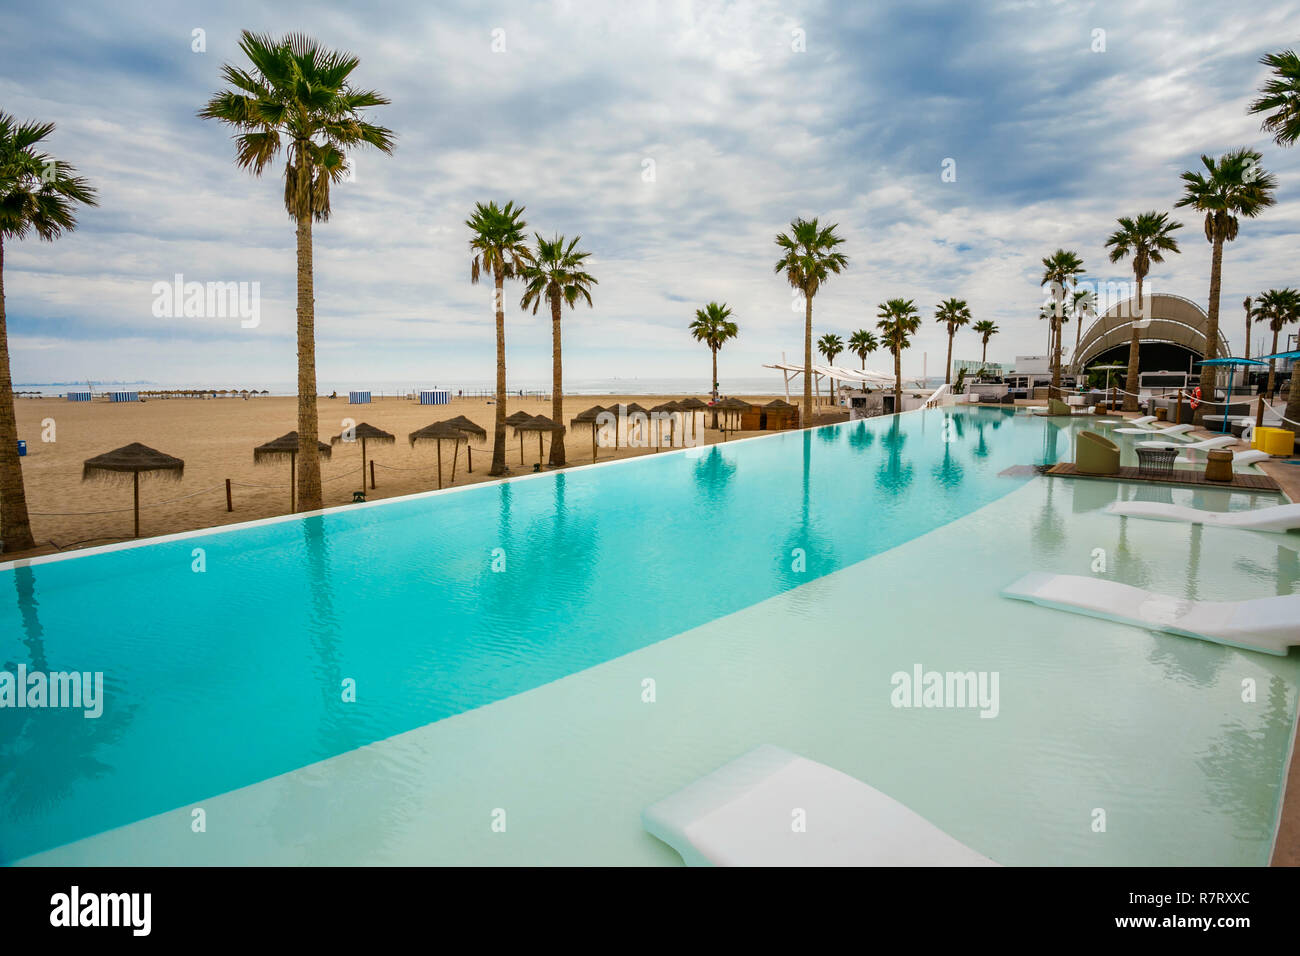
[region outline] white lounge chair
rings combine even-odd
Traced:
[[[1221,448],[1237,443],[1238,439],[1230,435],[1222,435],[1211,438],[1186,444],[1163,441],[1147,441],[1139,442],[1139,447],[1190,450],[1209,450]]]
[[[1300,593],[1233,602],[1192,601],[1154,593],[1132,586],[1093,577],[1031,572],[1002,591],[1004,596],[1062,610],[1285,657],[1289,646],[1300,645]]]
[[[1158,420],[1156,415],[1143,415],[1126,421],[1128,425],[1135,426],[1143,426]]]
[[[1266,532],[1285,533],[1290,530],[1300,530],[1300,503],[1285,504],[1249,510],[1229,512],[1208,511],[1164,502],[1123,501],[1110,503],[1104,510],[1115,515],[1176,522],[1183,522]],[[1300,632],[1300,617],[1295,621],[1295,626]]]
[[[1241,465],[1248,465],[1268,460],[1272,457],[1268,453],[1255,449],[1234,451],[1232,464],[1236,466]],[[1174,460],[1178,463],[1192,463],[1192,459],[1185,456],[1179,456]]]
[[[676,850],[688,865],[771,866],[991,866],[999,865],[944,833],[911,810],[877,790],[837,770],[771,745],[762,745],[642,811],[643,828]],[[797,829],[794,811],[801,811],[806,827]]]
[[[1140,428],[1123,428],[1115,429],[1115,434],[1138,434],[1147,435],[1156,434],[1163,437],[1176,438],[1181,441],[1189,441],[1193,440],[1185,434],[1192,431],[1195,426],[1191,424],[1179,424],[1162,429]]]

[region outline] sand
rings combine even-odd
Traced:
[[[4,553],[6,559],[106,544],[132,538],[131,486],[81,481],[83,460],[136,441],[186,461],[182,481],[141,478],[141,538],[281,515],[289,512],[289,462],[253,464],[252,448],[296,429],[296,398],[267,396],[254,399],[152,399],[142,403],[74,402],[53,398],[21,399],[16,402],[19,435],[29,447],[22,465],[36,551]],[[365,488],[369,501],[437,488],[435,448],[431,443],[410,447],[407,434],[433,422],[464,414],[489,432],[487,440],[470,439],[473,473],[467,473],[463,444],[456,467],[456,485],[489,480],[494,405],[480,398],[453,398],[449,406],[421,406],[407,398],[385,397],[366,405],[349,405],[345,398],[318,400],[322,442],[343,431],[343,418],[369,423],[398,437],[394,445],[367,444],[368,458],[375,460],[375,489]],[[360,443],[335,445],[332,458],[322,462],[323,502],[326,507],[348,504],[362,487]],[[564,400],[565,420],[592,406],[634,401],[646,408],[685,396],[610,396],[569,396]],[[531,472],[538,459],[536,435],[525,436],[522,463],[519,442],[507,436],[507,465],[514,475]],[[567,434],[566,449],[571,468],[592,462],[588,428],[580,426]],[[551,414],[550,400],[518,398],[507,403],[507,413]],[[601,448],[599,461],[656,453],[655,449]],[[444,442],[443,487],[451,486],[451,445]],[[43,421],[53,418],[55,442],[42,441]],[[227,512],[225,479],[232,479],[233,511]],[[722,434],[706,430],[704,442],[722,441]],[[762,403],[776,396],[737,396]]]

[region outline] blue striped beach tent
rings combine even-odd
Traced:
[[[449,392],[446,390],[421,390],[419,393],[419,404],[424,405],[442,405],[449,404]]]
[[[75,389],[70,389],[66,394],[67,401],[83,401],[88,402],[92,400],[92,391],[88,388],[79,388]]]
[[[349,404],[370,404],[372,401],[371,391],[349,391]]]
[[[124,402],[139,402],[139,395],[137,391],[110,391],[110,400],[115,403]]]

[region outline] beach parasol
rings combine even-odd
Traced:
[[[648,410],[636,402],[632,402],[618,407],[621,409],[623,418],[627,424],[625,428],[628,444],[631,445],[631,421],[633,413],[639,413],[645,417],[647,424],[641,428],[648,427],[649,414]],[[638,433],[640,433],[640,428],[638,428]]]
[[[565,431],[564,427],[545,416],[540,415],[530,417],[528,421],[521,423],[514,427],[517,433],[537,431],[539,444],[539,468],[541,463],[543,448],[543,438],[545,433],[559,433]]]
[[[487,433],[485,429],[462,414],[445,421],[446,424],[463,432],[466,436],[468,472],[472,473],[472,447],[469,443],[469,437],[477,437],[482,440],[486,441]]]
[[[1223,425],[1221,432],[1228,432],[1228,410],[1231,406],[1232,400],[1232,390],[1236,366],[1267,366],[1268,362],[1238,357],[1224,357],[1203,361],[1195,364],[1202,366],[1228,366],[1230,370],[1230,376],[1223,416]],[[1262,421],[1262,403],[1260,407]]]
[[[254,448],[254,464],[270,461],[277,461],[287,457],[291,463],[290,482],[291,513],[296,510],[296,456],[299,450],[299,437],[297,431],[292,431],[276,439]],[[317,441],[320,457],[329,458],[332,452],[332,446]]]
[[[675,402],[669,401],[653,407],[648,411],[652,421],[654,421],[656,415],[665,414],[674,415],[679,412],[679,407]],[[660,449],[662,442],[662,420],[659,420],[656,432],[656,449]],[[670,431],[672,427],[670,419]]]
[[[598,420],[600,415],[605,413],[609,410],[597,405],[580,413],[571,420],[571,425],[587,424],[591,426],[593,456],[593,461],[597,461],[597,442]]]
[[[362,485],[364,490],[366,481],[367,441],[382,444],[395,444],[395,436],[367,423],[363,422],[331,439],[331,444],[342,442],[349,443],[359,441],[361,446],[362,468]]]
[[[442,489],[442,456],[441,451],[442,443],[449,440],[453,442],[453,466],[451,479],[454,484],[455,470],[459,444],[462,440],[468,444],[468,438],[465,432],[448,421],[439,421],[409,434],[408,439],[412,447],[419,441],[435,441],[437,445],[438,479],[438,488]]]
[[[523,438],[518,429],[518,426],[525,423],[530,420],[533,416],[522,411],[518,411],[506,417],[503,423],[515,430],[515,434],[520,438],[520,457],[521,465],[523,462]]]
[[[710,406],[706,403],[694,397],[689,397],[677,402],[678,407],[682,412],[690,414],[694,416],[700,412],[707,411]],[[693,416],[691,425],[694,425],[695,420]]]
[[[749,412],[752,406],[748,403],[736,398],[728,398],[716,404],[713,408],[723,413],[723,424],[722,429],[724,433],[729,430],[740,430],[741,416],[745,413]],[[727,428],[728,422],[732,425],[731,429]]]
[[[132,443],[84,461],[82,480],[124,481],[129,474],[133,485],[134,519],[134,536],[139,538],[139,481],[141,474],[154,475],[178,481],[183,477],[184,461],[138,443]]]

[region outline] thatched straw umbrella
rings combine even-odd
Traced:
[[[694,397],[689,397],[677,402],[679,410],[692,416],[692,426],[694,426],[696,414],[701,412],[706,411],[711,407],[707,404]]]
[[[597,405],[580,413],[571,420],[571,425],[589,424],[591,429],[593,456],[593,462],[597,460],[597,436],[599,416],[609,410]]]
[[[469,443],[465,432],[446,421],[440,421],[432,424],[409,434],[408,438],[412,448],[418,441],[435,441],[437,445],[438,479],[438,488],[442,489],[442,458],[441,449],[443,441],[449,440],[453,442],[454,454],[453,461],[452,480],[454,484],[456,459],[455,455],[458,451],[459,443],[463,441]]]
[[[362,489],[366,487],[367,442],[371,441],[381,444],[395,444],[395,436],[367,423],[362,422],[351,429],[352,438],[345,438],[346,432],[332,438],[330,444],[336,444],[340,442],[351,442],[360,441],[362,462]]]
[[[516,433],[534,432],[538,433],[539,449],[539,466],[542,459],[543,447],[543,436],[547,433],[555,434],[565,432],[565,427],[545,416],[539,415],[532,417],[527,421],[515,426]]]
[[[723,421],[722,430],[725,434],[729,430],[739,430],[741,422],[741,416],[753,407],[748,403],[733,397],[717,403],[714,408],[723,414]]]
[[[520,462],[523,463],[523,437],[518,426],[531,420],[533,416],[522,411],[518,411],[506,417],[504,424],[514,429],[515,433],[520,439]]]
[[[675,415],[680,412],[679,406],[674,402],[669,401],[655,406],[649,410],[652,421],[656,414],[666,413],[671,415]],[[656,449],[658,450],[662,444],[662,421],[660,421],[656,433]],[[672,427],[670,423],[670,432]]]
[[[290,480],[290,512],[296,511],[296,456],[299,450],[299,436],[297,431],[292,431],[254,449],[254,464],[281,460],[287,457],[291,463]],[[329,445],[318,441],[317,445],[321,456],[328,459],[331,455],[333,448]]]
[[[150,448],[140,443],[134,443],[83,461],[83,480],[124,481],[129,474],[133,485],[134,519],[134,536],[139,538],[139,481],[141,474],[152,475],[179,481],[183,475],[184,464],[182,460]]]
[[[472,436],[486,441],[487,433],[485,429],[463,415],[459,415],[444,422],[446,424],[463,432],[466,438],[468,472],[472,474],[472,447],[468,442]]]

